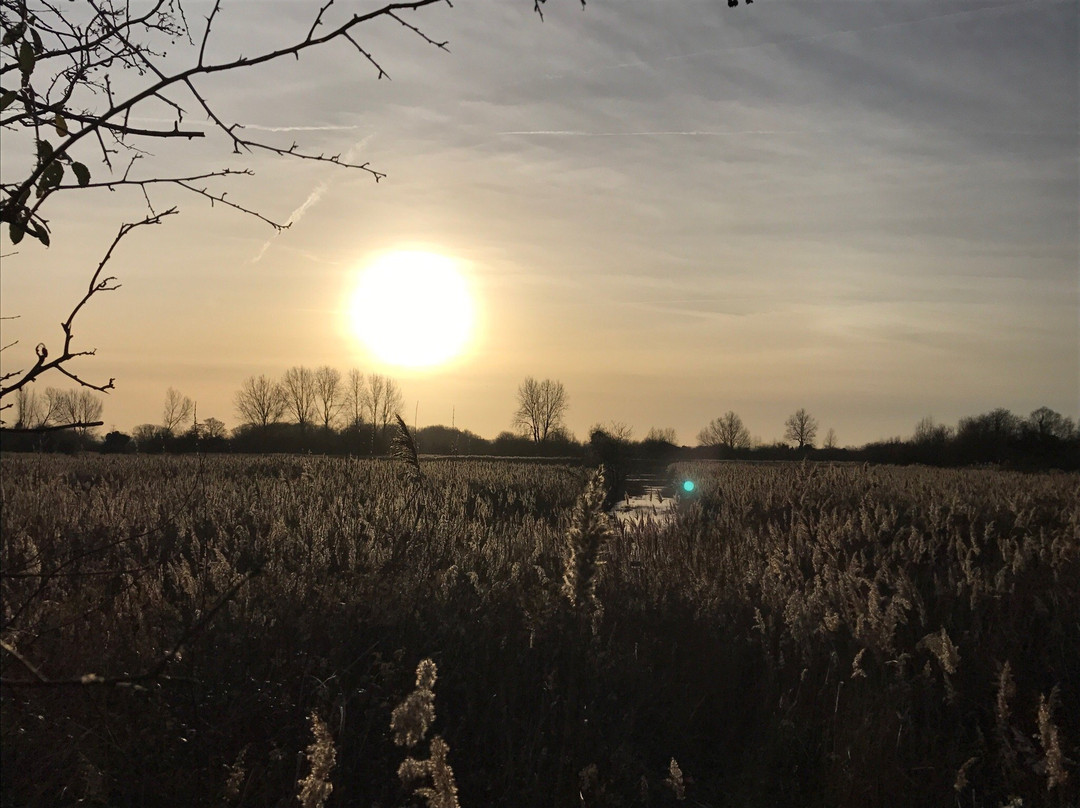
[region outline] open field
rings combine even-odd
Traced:
[[[696,479],[697,491],[670,519],[611,525],[607,539],[595,512],[578,505],[590,471],[579,467],[483,461],[422,461],[423,479],[412,480],[401,462],[316,457],[3,457],[2,797],[4,805],[296,805],[297,783],[307,775],[312,712],[326,724],[336,755],[329,806],[422,805],[396,774],[409,751],[391,740],[391,711],[413,690],[416,665],[427,657],[438,663],[433,731],[446,740],[462,806],[929,806],[1076,805],[1080,797],[1080,475],[853,466],[685,465],[671,473]],[[575,547],[572,580],[564,582],[569,543]]]

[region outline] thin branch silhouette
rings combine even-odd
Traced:
[[[84,350],[74,350],[71,345],[74,338],[73,324],[78,314],[94,295],[121,288],[115,276],[102,276],[105,268],[120,242],[131,232],[139,227],[160,224],[164,218],[177,213],[177,208],[171,208],[159,214],[154,214],[136,222],[123,224],[109,246],[91,278],[85,293],[73,308],[61,326],[64,336],[61,352],[52,358],[45,343],[39,343],[35,350],[37,361],[27,372],[16,371],[17,377],[13,383],[0,388],[0,398],[17,391],[50,370],[55,370],[83,386],[102,393],[114,388],[114,379],[110,378],[107,383],[97,384],[88,381],[66,368],[66,363],[79,357],[96,355],[96,349]]]

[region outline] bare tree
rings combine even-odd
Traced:
[[[178,427],[192,417],[194,402],[188,397],[183,395],[174,388],[170,387],[166,392],[162,420],[162,426],[171,435],[175,435]]]
[[[207,438],[212,439],[221,439],[226,437],[226,428],[223,422],[213,417],[208,417],[202,423],[202,435]]]
[[[617,420],[611,420],[605,426],[598,427],[611,437],[619,441],[628,442],[632,441],[633,437],[633,426]]]
[[[394,416],[403,407],[403,396],[395,380],[382,374],[371,373],[366,376],[366,387],[362,392],[362,400],[370,420],[371,426],[372,452],[375,452],[377,436],[385,434]],[[351,393],[354,399],[353,406],[355,406],[356,391]]]
[[[344,392],[340,371],[328,366],[324,366],[317,369],[314,374],[315,397],[318,414],[322,421],[324,428],[329,428],[345,405]]]
[[[651,427],[648,432],[645,438],[645,442],[664,442],[677,445],[678,441],[678,436],[676,430],[670,427],[663,428]]]
[[[371,373],[366,377],[367,387],[365,399],[368,409],[369,419],[374,428],[379,422],[379,414],[382,408],[382,402],[385,388],[386,378],[379,374]]]
[[[731,450],[748,448],[751,442],[749,432],[738,415],[731,410],[722,416],[714,419],[704,428],[699,432],[698,439],[700,446],[718,446]]]
[[[42,402],[37,398],[36,394],[32,389],[24,387],[15,392],[15,429],[21,430],[34,428],[43,425],[44,421],[42,414]]]
[[[824,441],[823,448],[828,449],[833,449],[837,448],[837,436],[835,430],[830,427],[827,431]]]
[[[257,425],[264,428],[270,424],[279,421],[284,414],[286,406],[285,398],[281,386],[263,374],[257,377],[252,376],[245,380],[235,398],[235,409],[242,422]]]
[[[546,442],[558,428],[562,427],[568,405],[565,389],[561,382],[548,379],[539,382],[528,376],[518,388],[518,407],[512,423],[537,443]]]
[[[957,437],[970,442],[989,444],[1004,444],[1020,435],[1022,426],[1022,419],[1005,408],[997,408],[986,413],[976,416],[965,417],[960,420],[957,430]]]
[[[311,369],[301,366],[291,368],[285,372],[281,384],[285,405],[285,410],[294,421],[302,427],[306,426],[314,420],[315,412],[315,384],[314,373]]]
[[[156,448],[159,452],[163,449],[165,441],[169,436],[167,432],[160,425],[152,424],[142,424],[135,427],[131,435],[135,441],[139,451],[147,451]]]
[[[913,442],[920,445],[943,444],[953,436],[953,431],[950,427],[936,423],[932,416],[926,416],[917,423],[914,431]]]
[[[93,430],[96,425],[100,425],[103,411],[103,401],[89,389],[68,390],[63,416],[67,424],[75,426],[84,432]]]
[[[379,415],[383,408],[383,397],[385,389],[386,377],[373,373],[367,375],[367,387],[365,399],[370,417],[371,429],[371,450],[373,454],[376,447],[376,440],[379,424]]]
[[[368,396],[365,375],[359,370],[353,367],[348,374],[345,386],[345,408],[350,427],[355,427],[362,423],[364,415],[368,408]]]
[[[85,434],[102,425],[103,402],[88,389],[63,390],[51,387],[46,389],[42,398],[33,403],[33,412],[25,414],[27,427],[16,427],[10,431],[50,431],[74,429]],[[20,396],[16,396],[17,404]]]
[[[797,448],[801,450],[805,447],[812,448],[818,431],[818,421],[804,409],[800,408],[788,418],[785,424],[785,439],[797,442]]]
[[[1040,440],[1056,439],[1061,440],[1067,440],[1074,435],[1076,428],[1073,420],[1045,406],[1033,411],[1023,425],[1025,431]]]
[[[384,433],[404,405],[403,393],[394,378],[385,377],[384,390],[378,417],[378,423]]]
[[[57,426],[61,420],[61,411],[63,407],[63,401],[66,391],[53,387],[49,387],[44,391],[43,402],[38,423],[40,427],[50,427]]]

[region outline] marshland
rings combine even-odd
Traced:
[[[9,455],[2,458],[3,713],[4,805],[291,805],[315,805],[625,806],[640,805],[769,806],[1072,805],[1077,801],[1076,744],[1080,734],[1080,475],[837,464],[674,464],[668,474],[697,483],[665,519],[619,523],[603,510],[603,481],[587,466],[486,460],[458,461],[301,457]],[[408,746],[395,743],[406,704],[430,707]],[[422,662],[438,672],[420,683]]]
[[[0,808],[664,808],[1077,808],[1080,804],[1080,191],[1080,56],[1076,0],[583,1],[0,0]]]

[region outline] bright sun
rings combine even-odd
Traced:
[[[350,307],[353,333],[383,362],[397,366],[422,367],[442,364],[459,355],[466,347],[473,328],[474,308],[470,291],[454,260],[438,254],[415,251],[398,251],[383,255],[362,271]]]

